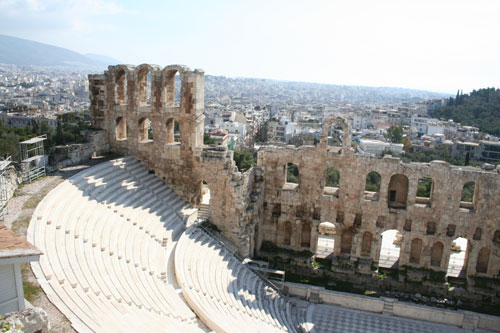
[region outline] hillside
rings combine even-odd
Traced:
[[[67,49],[46,44],[19,38],[5,35],[0,35],[0,63],[16,65],[52,66],[93,67],[105,68],[109,64],[102,60],[102,56],[93,55],[89,57]]]
[[[480,131],[495,135],[500,137],[500,89],[490,88],[475,90],[469,94],[465,94],[457,93],[456,98],[449,98],[446,106],[440,107],[431,112],[431,115],[436,118],[452,119],[456,122],[460,122],[464,125],[479,127]]]

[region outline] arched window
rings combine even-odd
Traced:
[[[482,236],[482,229],[479,227],[477,227],[474,233],[473,238],[475,240],[481,240]]]
[[[431,266],[440,267],[441,263],[442,256],[443,252],[443,244],[440,242],[435,242],[431,249]]]
[[[310,248],[311,231],[311,227],[310,223],[304,223],[302,224],[301,237],[301,247],[308,248]]]
[[[115,121],[115,139],[119,141],[128,139],[127,138],[127,128],[126,119],[123,117],[117,117]]]
[[[180,105],[181,93],[181,83],[179,71],[175,69],[169,71],[164,74],[164,105],[167,107],[177,107]]]
[[[419,204],[429,205],[431,202],[432,195],[433,191],[433,186],[434,186],[432,178],[426,177],[422,178],[421,177],[418,181],[416,199],[416,203]]]
[[[476,199],[477,195],[477,186],[475,182],[471,181],[464,184],[461,196],[460,208],[468,209],[470,210],[475,208]]]
[[[122,69],[116,73],[115,80],[114,92],[115,94],[115,104],[118,105],[124,105],[128,103],[128,81],[126,72]]]
[[[152,124],[149,118],[141,118],[138,123],[138,140],[140,143],[144,143],[153,141],[153,137]]]
[[[290,222],[285,222],[283,228],[284,226],[283,240],[283,244],[289,246],[291,245],[292,227]]]
[[[489,260],[490,255],[490,251],[487,247],[483,247],[479,252],[477,260],[476,268],[476,272],[481,273],[487,273]]]
[[[340,175],[339,170],[334,167],[331,167],[326,170],[325,179],[325,181],[324,194],[338,196],[338,192],[340,181]]]
[[[372,236],[372,235],[370,232],[366,231],[365,233],[364,231],[362,242],[361,255],[367,255],[369,256],[371,252]]]
[[[466,274],[465,274],[467,266],[466,263],[468,255],[467,256],[468,246],[468,239],[460,237],[454,240],[451,244],[450,249],[451,251],[448,264],[447,271],[447,276],[464,278]]]
[[[408,179],[405,175],[401,174],[396,174],[391,177],[388,190],[388,206],[391,208],[397,208],[406,209],[407,202],[408,184]]]
[[[373,171],[369,173],[368,172],[365,183],[365,191],[364,196],[365,200],[378,201],[379,199],[380,186],[381,182],[381,178],[380,174],[374,171]]]
[[[180,128],[180,124],[176,119],[174,122],[174,142],[181,142],[181,135]]]
[[[394,229],[384,231],[381,235],[382,237],[380,252],[379,257],[379,262],[378,266],[384,268],[397,268],[399,261],[400,256],[401,244],[403,240],[403,234]]]
[[[137,84],[137,101],[139,106],[151,105],[152,89],[152,73],[148,68],[144,68],[139,71],[138,75]]]
[[[341,253],[345,254],[349,254],[351,253],[352,243],[352,233],[351,229],[348,228],[343,231],[341,237]]]
[[[323,258],[331,258],[334,253],[334,245],[335,241],[334,238],[336,234],[336,228],[334,224],[330,222],[323,222],[319,224],[318,229],[319,234],[317,240],[316,257]]]
[[[420,262],[420,258],[422,249],[422,240],[417,238],[416,238],[411,241],[410,257],[410,263],[417,264],[421,263]]]
[[[286,166],[286,183],[300,184],[299,183],[299,168],[296,164],[292,163],[288,163]]]

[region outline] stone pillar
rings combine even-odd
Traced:
[[[318,233],[318,229],[319,221],[315,220],[313,220],[311,224],[311,233],[310,246],[310,250],[312,253],[316,253],[317,249]]]

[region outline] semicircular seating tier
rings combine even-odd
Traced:
[[[57,186],[40,203],[34,213],[28,231],[28,239],[44,253],[38,262],[32,263],[32,268],[41,286],[51,302],[66,315],[78,332],[112,332],[123,331],[160,332],[165,331],[202,332],[207,330],[187,305],[183,299],[176,281],[173,260],[176,241],[185,229],[186,220],[196,214],[196,209],[192,208],[133,158],[125,157],[97,165],[79,173]]]
[[[304,321],[299,319],[300,315],[296,308],[286,298],[281,296],[269,286],[245,264],[239,260],[217,240],[200,228],[192,226],[179,239],[175,253],[175,263],[176,275],[186,301],[202,320],[213,330],[217,332],[300,332],[299,325]]]

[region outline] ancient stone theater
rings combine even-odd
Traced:
[[[258,151],[257,166],[245,172],[239,171],[227,146],[204,145],[204,72],[177,65],[164,67],[145,64],[112,66],[103,74],[89,75],[92,125],[104,134],[102,147],[123,156],[85,170],[65,181],[46,196],[34,212],[27,238],[45,254],[31,266],[48,297],[68,318],[78,331],[114,331],[118,330],[250,332],[287,331],[355,331],[355,325],[374,325],[364,331],[460,331],[464,329],[499,329],[499,318],[466,311],[417,306],[390,298],[353,295],[292,283],[279,287],[264,275],[280,271],[258,266],[261,247],[288,250],[290,254],[307,251],[332,263],[330,271],[354,279],[372,279],[373,271],[378,267],[409,272],[439,272],[457,280],[481,278],[489,284],[500,273],[500,174],[495,170],[453,166],[441,161],[426,163],[406,163],[389,155],[377,157],[358,154],[347,133],[339,145],[331,145],[329,138],[330,128],[337,127],[350,134],[350,119],[339,117],[325,120],[321,141],[315,146],[264,146]],[[384,254],[384,234],[392,231],[398,245],[392,254]],[[203,209],[213,227],[212,231],[199,226]],[[431,183],[429,194],[419,195],[418,186]],[[494,285],[487,295],[498,298],[498,285]],[[294,168],[295,178],[289,179],[289,168]],[[336,176],[333,183],[326,178],[333,172]],[[203,199],[207,190],[210,194],[208,201]]]

